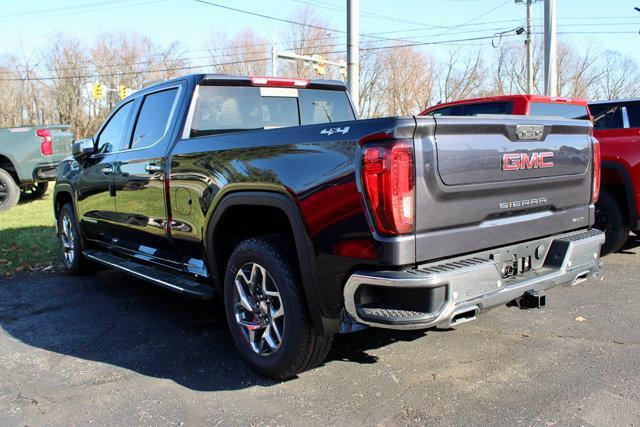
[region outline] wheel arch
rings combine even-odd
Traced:
[[[635,195],[634,192],[634,185],[630,175],[626,168],[622,164],[610,161],[603,161],[601,164],[603,172],[606,170],[615,174],[619,182],[614,183],[602,182],[602,188],[605,189],[616,192],[618,196],[623,198],[627,208],[625,212],[628,216],[632,230],[638,229],[638,215]]]
[[[221,291],[225,275],[221,274],[226,265],[221,265],[218,258],[221,254],[216,248],[216,235],[219,239],[224,235],[222,229],[225,225],[224,219],[236,208],[240,207],[245,208],[274,209],[286,218],[294,245],[305,298],[315,330],[320,334],[335,332],[336,327],[331,320],[324,317],[321,311],[317,296],[313,271],[314,249],[306,231],[306,227],[296,203],[288,195],[274,191],[244,191],[238,190],[226,194],[216,206],[204,230],[204,242],[208,267],[216,288]]]
[[[15,160],[8,155],[0,152],[0,168],[4,170],[11,175],[17,185],[21,184],[19,178]]]
[[[73,190],[65,185],[57,185],[54,191],[53,200],[54,215],[57,221],[60,213],[60,210],[65,203],[70,203],[73,207],[75,212],[77,212],[73,195]]]

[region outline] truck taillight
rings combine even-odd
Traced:
[[[395,235],[413,233],[415,226],[415,193],[414,170],[414,154],[412,141],[399,140],[388,143],[379,143],[363,146],[362,179],[365,195],[378,232],[385,235]]]
[[[38,129],[36,132],[37,136],[42,138],[41,151],[42,155],[53,155],[53,149],[51,133],[49,129]]]
[[[592,200],[592,204],[598,202],[601,183],[601,151],[600,142],[596,138],[592,138],[593,140],[593,177]]]

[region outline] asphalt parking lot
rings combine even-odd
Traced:
[[[640,424],[640,307],[637,296],[640,286],[640,238],[633,237],[623,252],[605,258],[605,281],[590,280],[573,288],[556,288],[549,293],[545,309],[524,311],[501,307],[451,331],[399,332],[368,330],[338,337],[326,364],[287,382],[275,382],[256,375],[239,360],[217,304],[186,299],[114,272],[105,271],[89,277],[75,278],[59,273],[41,273],[0,279],[0,419],[3,425],[61,425],[93,423],[116,425],[148,424],[426,424],[505,424],[550,425],[554,423],[582,425]]]

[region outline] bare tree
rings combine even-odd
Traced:
[[[211,34],[208,39],[207,48],[210,58],[210,62],[214,64],[213,69],[218,73],[234,75],[264,75],[268,74],[270,54],[270,46],[268,40],[257,35],[253,29],[247,28],[238,32],[230,39],[223,33],[216,32]]]
[[[628,98],[640,96],[640,68],[637,61],[630,57],[615,51],[606,51],[600,58],[596,65],[601,73],[601,77],[595,84],[591,92],[592,98],[607,99]]]
[[[54,78],[45,83],[49,92],[52,104],[51,113],[54,117],[53,121],[58,123],[71,124],[77,136],[84,136],[91,127],[91,116],[86,104],[88,96],[87,90],[88,76],[94,71],[86,53],[86,48],[80,40],[62,33],[58,33],[53,35],[43,53],[43,62],[48,75]]]
[[[455,48],[450,51],[448,58],[444,61],[444,65],[441,72],[440,89],[440,96],[442,101],[450,101],[459,99],[463,99],[482,94],[484,81],[485,70],[483,62],[481,49],[473,53],[459,48]]]
[[[286,32],[286,40],[285,45],[287,49],[297,54],[313,56],[317,55],[327,60],[339,60],[343,54],[334,53],[337,42],[335,35],[328,30],[322,29],[327,27],[328,23],[316,15],[313,8],[307,7],[303,7],[297,9],[291,17],[292,21],[299,22],[305,25],[290,24]],[[318,74],[311,63],[300,61],[288,61],[279,67],[282,71],[278,74],[295,77],[317,78]],[[334,67],[326,67],[326,73],[322,78],[340,78],[340,71]]]

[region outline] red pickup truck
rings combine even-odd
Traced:
[[[579,98],[569,98],[524,94],[515,94],[453,101],[432,106],[422,111],[419,115],[436,116],[471,116],[483,114],[500,114],[519,115],[552,116],[574,119],[590,119],[590,115],[586,100]]]
[[[596,226],[605,231],[607,240],[602,249],[603,253],[614,252],[620,249],[626,242],[630,231],[638,231],[640,227],[638,216],[640,209],[640,99],[630,100],[605,101],[589,103],[589,108],[593,117],[594,135],[600,142],[602,163],[602,190],[596,212]]]

